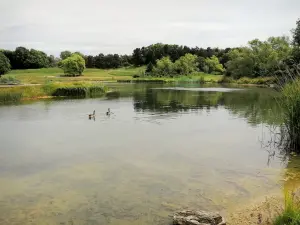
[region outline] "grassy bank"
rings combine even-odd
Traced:
[[[268,85],[274,83],[274,78],[270,77],[254,78],[250,78],[244,77],[237,80],[222,75],[218,75],[208,74],[201,72],[194,73],[190,75],[185,76],[163,77],[155,77],[143,75],[144,73],[145,67],[127,67],[129,68],[110,69],[106,70],[100,69],[86,69],[83,74],[83,76],[73,77],[67,77],[63,75],[63,71],[61,69],[57,68],[29,69],[31,70],[14,70],[3,77],[12,77],[18,80],[23,84],[43,84],[48,81],[57,82],[66,82],[89,81],[123,82],[144,83],[150,82],[155,83],[187,82],[196,83],[232,83],[236,84],[257,85]]]
[[[86,69],[82,76],[74,77],[68,77],[64,76],[62,69],[56,68],[30,69],[28,70],[13,70],[8,74],[3,77],[7,76],[14,77],[19,80],[23,84],[43,84],[48,81],[59,82],[63,82],[86,81],[114,81],[126,79],[130,79],[140,71],[143,67],[137,68],[129,68],[111,69],[107,70],[99,69]]]
[[[88,82],[65,83],[59,82],[49,82],[43,85],[33,86],[16,86],[12,87],[0,88],[0,103],[17,102],[23,100],[37,99],[41,98],[62,97],[96,97],[104,95],[109,89],[101,84],[102,83]]]

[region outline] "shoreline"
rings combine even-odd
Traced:
[[[237,207],[227,214],[226,220],[228,225],[252,225],[256,224],[267,225],[271,225],[275,217],[279,215],[283,211],[284,203],[284,198],[283,194],[278,193],[274,193],[267,196],[263,196],[259,198],[255,199],[248,204],[241,205]]]

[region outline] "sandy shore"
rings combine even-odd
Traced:
[[[227,222],[228,225],[253,225],[257,224],[266,225],[271,225],[274,218],[278,215],[283,211],[284,201],[283,195],[274,195],[269,197],[265,197],[265,199],[256,200],[251,204],[247,206],[243,206],[239,209],[228,215]]]

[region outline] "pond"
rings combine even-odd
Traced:
[[[0,225],[29,224],[110,224],[114,225],[169,224],[171,220],[170,215],[177,210],[188,208],[220,211],[226,213],[256,198],[281,191],[287,165],[276,152],[275,156],[270,158],[270,150],[262,144],[271,137],[268,126],[280,123],[280,108],[275,100],[276,92],[270,89],[248,88],[201,87],[197,85],[180,86],[140,84],[110,84],[120,90],[120,96],[116,98],[105,98],[66,100],[47,100],[0,107],[0,184]],[[96,110],[96,119],[89,120],[88,115]],[[108,108],[113,112],[109,117],[105,113]]]

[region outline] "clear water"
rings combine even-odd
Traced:
[[[187,208],[221,211],[227,213],[252,199],[281,190],[284,169],[287,165],[275,156],[270,160],[268,150],[262,146],[261,140],[270,138],[266,125],[279,123],[279,109],[274,98],[276,93],[267,89],[238,89],[208,88],[193,86],[178,88],[159,85],[148,85],[116,84],[112,86],[121,90],[121,97],[114,99],[92,99],[45,101],[0,107],[0,225],[55,224],[169,224],[171,220],[170,215],[177,210]],[[96,120],[89,120],[87,115],[96,109]],[[105,113],[109,107],[113,113],[109,118]]]

